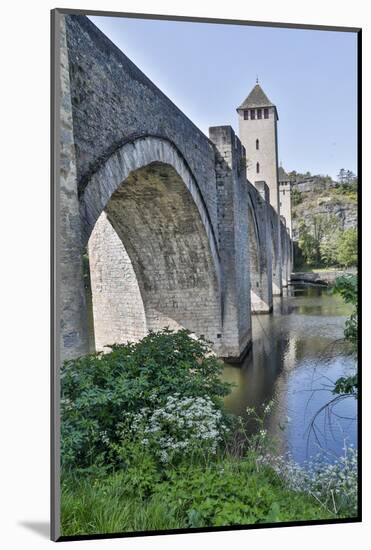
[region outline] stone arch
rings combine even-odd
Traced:
[[[259,297],[259,288],[261,284],[261,266],[259,250],[259,235],[256,221],[252,205],[249,205],[249,222],[248,226],[249,242],[250,279],[251,307],[252,313],[255,313],[259,307],[260,298]]]
[[[260,226],[258,214],[258,207],[253,198],[249,194],[249,207],[248,205],[249,217],[248,232],[250,270],[250,283],[251,305],[251,310],[252,314],[269,312],[271,309],[271,299],[269,293],[267,277],[267,263],[264,254],[266,252],[264,240],[262,228]]]
[[[282,286],[287,288],[290,275],[290,238],[286,226],[286,222],[285,218],[281,215],[281,254]]]
[[[272,208],[270,219],[270,235],[271,247],[272,269],[272,287],[273,295],[278,295],[278,296],[282,294],[281,265],[280,244],[279,225],[277,220],[277,216],[274,210]]]
[[[281,215],[280,218],[281,242],[281,263],[282,285],[283,287],[287,287],[288,279],[288,259],[289,261],[287,246],[287,238],[286,221],[285,217]]]
[[[132,314],[133,333],[139,337],[147,330],[157,330],[168,326],[174,329],[185,328],[213,342],[216,351],[220,345],[222,329],[219,255],[214,234],[207,211],[196,181],[183,157],[170,141],[153,136],[146,136],[126,143],[110,156],[91,177],[80,199],[80,212],[82,221],[83,246],[89,241],[89,247],[93,262],[92,269],[97,269],[102,258],[107,268],[100,271],[100,276],[91,275],[95,318],[102,315],[106,332],[100,339],[101,347],[115,342],[106,341],[111,332],[122,341],[126,339],[120,323],[120,317]],[[123,280],[126,274],[129,292],[133,291],[134,300],[125,300]],[[94,299],[94,295],[99,291],[99,284],[112,299]],[[133,277],[137,283],[137,289],[133,283]]]
[[[91,232],[99,216],[106,206],[112,195],[131,172],[154,163],[160,163],[172,166],[181,178],[191,195],[196,205],[202,220],[209,241],[211,252],[215,260],[217,271],[220,278],[219,257],[217,241],[206,205],[196,180],[183,156],[174,144],[169,140],[159,136],[149,135],[134,138],[123,143],[109,158],[102,162],[101,166],[93,173],[80,198],[80,212],[83,223],[83,245],[87,243]]]
[[[125,343],[131,341],[138,341],[147,334],[147,326],[143,301],[137,278],[130,258],[121,240],[108,219],[105,211],[103,211],[96,223],[88,242],[88,253],[90,273],[90,299],[91,309],[88,308],[88,319],[91,319],[89,330],[90,349],[101,351],[111,343]]]

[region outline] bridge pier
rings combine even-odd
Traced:
[[[281,254],[282,276],[282,287],[287,287],[289,279],[289,258],[288,241],[287,237],[288,237],[285,218],[281,214],[280,218],[281,226]]]
[[[257,220],[257,225],[259,241],[259,280],[255,277],[251,276],[251,291],[252,313],[270,313],[273,309],[272,274],[272,254],[269,233],[269,211],[270,206],[269,193],[269,186],[263,181],[258,181],[253,185],[258,192],[254,206],[255,215]]]
[[[69,65],[64,18],[61,18],[60,37],[60,92],[61,96],[59,117],[60,123],[60,145],[55,164],[59,174],[59,186],[56,193],[55,224],[55,233],[57,244],[55,248],[55,263],[60,268],[57,272],[60,285],[60,293],[56,296],[55,319],[55,325],[60,331],[60,340],[57,345],[58,349],[58,358],[67,359],[88,353],[89,349],[88,329],[86,300],[83,275],[83,254],[77,183],[76,161],[70,86]]]
[[[281,226],[279,218],[276,212],[273,210],[271,214],[271,234],[272,248],[271,246],[272,254],[272,290],[273,296],[282,296],[282,260],[281,237]]]
[[[251,346],[252,339],[251,322],[250,269],[248,238],[248,203],[246,179],[246,164],[245,151],[239,139],[230,126],[209,127],[209,136],[215,147],[215,161],[217,196],[219,237],[223,294],[222,309],[222,331],[221,356],[230,361],[240,361]]]

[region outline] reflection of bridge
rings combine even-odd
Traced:
[[[59,218],[59,249],[57,261],[60,270],[61,292],[59,309],[61,328],[61,357],[73,357],[89,351],[89,341],[83,270],[83,256],[87,247],[89,253],[96,344],[99,349],[106,344],[140,338],[149,330],[166,326],[187,328],[213,342],[216,354],[237,361],[251,345],[251,312],[261,313],[272,311],[272,294],[280,294],[291,273],[291,240],[284,221],[270,203],[269,186],[262,180],[253,185],[246,178],[246,151],[230,126],[210,128],[209,139],[120,51],[85,16],[60,16],[61,122]]]

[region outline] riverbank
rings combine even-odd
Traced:
[[[252,433],[245,421],[225,407],[231,387],[224,377],[222,363],[214,357],[205,341],[192,339],[186,331],[173,332],[165,329],[157,333],[151,333],[138,343],[114,346],[108,354],[93,354],[65,362],[62,369],[61,430],[62,485],[61,504],[62,534],[67,535],[145,531],[156,531],[236,525],[246,525],[339,519],[355,517],[357,513],[357,452],[352,450],[343,461],[317,463],[314,468],[306,467],[282,451],[270,429],[271,424],[283,431],[274,402],[262,401],[259,408],[244,406],[244,411],[256,428]],[[283,316],[277,313],[265,321],[281,327],[281,340],[274,339],[286,358]],[[271,365],[262,354],[258,377],[264,378]],[[301,326],[308,341],[308,326],[306,322]],[[254,343],[255,357],[259,348],[259,338]],[[291,394],[281,387],[283,397]],[[277,355],[272,349],[271,359]]]
[[[136,465],[103,478],[85,477],[65,479],[62,485],[62,505],[61,514],[63,535],[81,535],[101,533],[147,531],[200,528],[235,525],[253,525],[259,523],[295,522],[333,519],[341,516],[330,511],[313,496],[288,489],[287,485],[271,467],[260,465],[252,453],[241,459],[227,458],[195,463],[184,463],[174,466],[169,465],[160,472],[153,468],[149,457],[140,453]]]
[[[318,268],[320,269],[315,269],[306,271],[294,272],[291,274],[290,283],[305,283],[326,286],[333,284],[337,278],[343,276],[347,274],[356,274],[357,272],[356,268],[347,270],[329,269],[322,269]]]

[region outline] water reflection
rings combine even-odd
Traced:
[[[334,408],[330,417],[325,410],[318,417],[314,425],[316,431],[308,432],[311,421],[318,410],[334,397],[331,393],[332,384],[340,376],[353,370],[355,365],[354,359],[345,354],[344,349],[334,342],[342,339],[345,320],[351,309],[336,296],[332,296],[325,288],[297,286],[290,287],[282,298],[275,298],[274,315],[253,317],[253,349],[240,366],[225,364],[223,378],[236,385],[225,401],[226,407],[233,413],[244,416],[247,406],[261,410],[262,405],[274,398],[275,406],[268,420],[268,431],[278,439],[280,452],[289,450],[297,461],[302,462],[319,451],[319,445],[335,456],[340,456],[345,439],[350,443],[356,443],[356,402],[351,398],[341,401]]]

